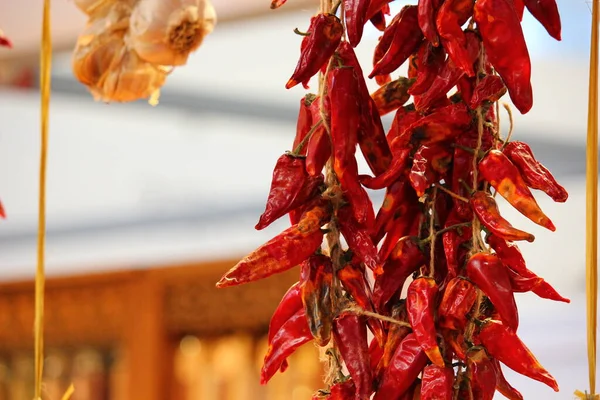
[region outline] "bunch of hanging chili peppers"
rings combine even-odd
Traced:
[[[523,114],[532,108],[531,65],[521,26],[525,6],[556,40],[560,40],[560,20],[555,0],[419,0],[418,5],[407,5],[388,22],[389,0],[324,0],[302,40],[300,60],[286,87],[305,86],[319,73],[319,92],[302,97],[293,149],[280,157],[275,167],[266,207],[255,229],[262,229],[286,214],[293,225],[243,259],[220,280],[217,287],[245,284],[300,265],[300,280],[289,289],[274,313],[269,328],[269,347],[261,374],[263,384],[288,365],[286,359],[301,345],[314,341],[329,358],[326,387],[313,398],[394,400],[399,399],[492,399],[496,390],[509,399],[522,399],[522,395],[505,380],[501,365],[559,390],[557,383],[516,335],[519,321],[514,293],[532,292],[543,298],[567,302],[551,285],[528,269],[515,241],[533,241],[535,236],[512,226],[499,212],[495,199],[497,193],[532,221],[554,232],[555,227],[538,205],[530,189],[540,190],[559,203],[567,200],[567,192],[536,159],[527,144],[499,136],[498,101],[507,91],[515,107]],[[361,66],[354,53],[368,21],[383,32],[375,49],[371,77],[381,86],[370,95]],[[385,191],[384,201],[376,215],[366,188]],[[359,147],[373,175],[359,175],[355,148]],[[385,132],[380,116],[396,112],[390,129]],[[408,62],[408,76],[394,79],[389,75]],[[272,9],[281,6],[286,0],[273,0]]]

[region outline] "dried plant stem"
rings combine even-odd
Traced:
[[[406,321],[402,321],[389,317],[373,312],[368,311],[361,308],[355,305],[351,305],[343,310],[349,312],[359,315],[363,315],[371,318],[375,318],[383,321],[391,323],[410,328],[412,328],[410,324]]]
[[[441,185],[437,183],[436,182],[435,187],[438,188],[452,197],[459,200],[464,202],[469,203],[469,201],[468,199],[453,192],[442,185]]]
[[[434,225],[435,223],[435,205],[437,198],[437,187],[434,187],[432,197],[430,203],[430,211],[429,228],[430,250],[430,255],[429,276],[433,278],[435,273],[435,252],[436,234]]]

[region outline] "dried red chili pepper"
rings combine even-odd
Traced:
[[[374,65],[373,71],[369,75],[369,79],[377,75],[385,75],[394,71],[403,64],[419,45],[423,38],[423,34],[418,26],[417,6],[404,6],[400,12],[398,21],[394,31],[394,35],[390,45],[383,57]]]
[[[467,50],[467,42],[462,27],[468,19],[472,16],[475,0],[447,0],[442,3],[437,15],[436,22],[437,30],[449,57],[459,69],[463,71],[469,76],[475,76],[473,65],[474,60],[469,54]]]
[[[469,226],[466,226],[448,230],[442,234],[442,241],[448,272],[448,278],[451,279],[457,276],[458,274],[459,265],[461,265],[461,258],[468,249],[464,249],[463,244],[468,243],[472,237],[472,228]],[[466,219],[460,218],[456,207],[453,207],[444,225],[444,228],[449,228],[455,225],[470,221],[470,219]]]
[[[473,109],[477,108],[485,102],[496,102],[505,94],[507,90],[500,76],[494,75],[486,75],[475,87],[472,98],[470,100],[470,107]]]
[[[448,282],[438,309],[439,326],[445,328],[456,330],[464,330],[467,323],[467,315],[475,303],[477,296],[476,288],[470,282],[463,278],[457,277]]]
[[[418,148],[413,157],[413,163],[409,175],[409,179],[419,198],[423,196],[428,188],[433,184],[437,174],[443,173],[448,170],[450,164],[452,159],[452,154],[447,147],[437,144],[427,146],[423,145]]]
[[[274,336],[289,319],[303,307],[301,293],[301,283],[297,282],[290,287],[283,297],[273,314],[270,321],[268,335],[268,343],[270,344]],[[281,372],[284,372],[287,367],[287,361],[283,360],[281,367]]]
[[[414,106],[410,105],[398,109],[393,120],[389,131],[387,135],[387,140],[390,145],[393,154],[404,149],[409,148],[410,138],[410,133],[408,129],[412,124],[421,119],[421,115],[415,111]]]
[[[506,268],[510,279],[513,292],[518,293],[522,293],[531,291],[544,281],[543,279],[537,276],[533,277],[525,277],[521,275],[509,268]]]
[[[286,0],[272,0],[270,8],[272,9],[276,9],[280,7],[286,3],[288,1]]]
[[[454,392],[453,386],[454,382],[454,370],[450,367],[442,367],[435,365],[428,365],[423,369],[420,392],[420,400],[452,400]]]
[[[385,370],[379,387],[373,399],[374,400],[397,400],[410,388],[427,363],[427,357],[416,338],[414,333],[410,333],[405,337],[396,350],[389,365]]]
[[[281,367],[287,358],[299,347],[312,339],[312,335],[309,328],[304,310],[302,307],[290,319],[286,321],[274,336],[269,346],[263,365],[261,372],[261,384],[266,384]]]
[[[301,296],[310,330],[316,343],[320,346],[324,346],[328,344],[330,339],[333,321],[333,309],[331,301],[331,296],[332,276],[333,270],[331,260],[326,255],[312,255],[307,260],[302,263],[301,271],[302,276],[302,283]]]
[[[406,301],[408,318],[413,329],[415,336],[430,360],[442,368],[445,364],[438,345],[434,318],[435,306],[435,302],[438,291],[438,287],[434,279],[428,277],[422,276],[412,281],[408,288]]]
[[[302,42],[300,59],[292,76],[286,84],[286,88],[289,89],[301,82],[306,89],[308,89],[307,83],[328,61],[333,54],[340,43],[344,30],[341,21],[334,14],[321,13],[311,18],[311,22],[308,31],[308,36],[304,37]]]
[[[535,239],[534,235],[513,227],[509,222],[500,215],[497,205],[494,199],[488,192],[478,191],[471,196],[470,203],[473,210],[482,224],[491,232],[503,239],[511,241],[525,240],[532,243]]]
[[[473,154],[457,146],[454,150],[451,183],[451,190],[460,196],[465,197],[469,197],[469,193],[467,187],[463,184],[472,182],[473,162]],[[473,213],[470,204],[456,198],[453,199],[457,216],[461,219],[468,220],[472,219]]]
[[[389,327],[387,338],[384,345],[381,360],[378,366],[378,371],[383,372],[388,367],[399,345],[411,331],[410,327],[398,324],[390,324]],[[408,316],[407,316],[405,300],[400,300],[400,302],[393,306],[390,314],[392,318],[398,321],[408,322]]]
[[[405,149],[396,153],[389,168],[385,172],[380,175],[373,177],[366,175],[362,175],[359,177],[362,185],[370,189],[382,189],[388,187],[402,175],[407,168],[407,161],[410,153],[409,149]]]
[[[312,118],[312,114],[310,110],[311,104],[315,101],[316,97],[314,94],[308,94],[300,100],[300,105],[299,114],[297,120],[296,136],[293,143],[292,150],[296,151],[301,143],[302,143],[311,129],[313,124]],[[297,155],[306,155],[306,150],[307,146],[305,145],[298,151]]]
[[[346,240],[350,249],[362,260],[367,267],[374,271],[378,271],[379,265],[377,250],[372,241],[368,230],[356,222],[351,207],[346,206],[338,209],[337,214],[340,231]]]
[[[370,0],[343,0],[345,13],[344,11],[346,26],[346,31],[349,43],[354,47],[355,47],[359,44],[362,37],[364,26],[367,20],[367,16],[369,7]]]
[[[425,37],[433,46],[439,46],[439,37],[436,28],[436,14],[442,2],[441,0],[420,0],[418,3],[418,20],[419,26]]]
[[[385,17],[385,13],[381,10],[380,10],[369,19],[370,21],[376,29],[383,32],[387,26]]]
[[[398,242],[383,266],[383,273],[375,278],[373,294],[373,301],[376,307],[380,312],[384,310],[385,306],[395,293],[400,292],[407,278],[411,275],[422,265],[425,260],[423,254],[417,245],[411,239]]]
[[[561,40],[561,21],[557,5],[555,0],[523,0],[524,4],[528,10],[544,27],[551,37],[559,41]]]
[[[477,347],[472,347],[467,353],[467,374],[469,378],[473,398],[479,400],[492,400],[496,389],[497,375],[494,363],[483,348]]]
[[[260,230],[263,229],[282,216],[301,205],[305,203],[314,196],[316,190],[323,182],[322,176],[315,177],[311,177],[306,173],[305,160],[303,157],[297,157],[291,154],[284,154],[278,160],[274,169],[272,181],[265,210],[254,229]]]
[[[434,47],[427,41],[423,41],[417,53],[413,63],[416,69],[416,80],[413,85],[409,88],[408,93],[411,95],[416,96],[422,94],[428,90],[435,79],[440,73],[445,66],[446,54],[443,47]]]
[[[407,208],[403,201],[405,199],[407,192],[407,183],[405,179],[400,179],[388,186],[381,206],[376,216],[375,223],[373,229],[372,239],[374,244],[378,244],[388,230],[388,225],[393,219],[395,214],[403,205]],[[381,259],[387,258],[387,255]]]
[[[516,166],[499,150],[492,149],[487,154],[478,164],[479,171],[484,179],[488,181],[497,191],[504,198],[514,207],[525,216],[537,224],[555,232],[556,229],[550,219],[543,213],[519,172]]]
[[[418,200],[413,194],[411,197],[409,193],[407,203],[400,203],[394,212],[392,218],[385,227],[386,235],[379,251],[379,256],[380,260],[385,260],[390,255],[400,239],[412,233],[417,233],[419,220],[418,216],[420,211],[418,204]],[[412,196],[414,199],[410,199]]]
[[[522,21],[524,13],[525,3],[524,5],[524,0],[512,0],[515,10],[519,19],[519,21]]]
[[[408,91],[414,81],[404,77],[399,77],[399,78],[384,85],[374,92],[371,96],[380,115],[382,116],[397,109],[405,104],[410,97]]]
[[[383,355],[383,348],[376,338],[373,338],[369,346],[370,362],[370,368],[373,374],[375,385],[377,385],[378,378],[377,375],[378,371],[377,369]]]
[[[528,269],[524,259],[517,245],[510,243],[503,239],[493,234],[487,237],[487,241],[498,256],[506,266],[526,278],[537,278],[537,275]],[[542,298],[569,303],[570,303],[570,300],[561,296],[552,286],[545,281],[544,281],[532,289],[535,294]]]
[[[370,362],[369,347],[367,339],[367,331],[364,318],[353,314],[346,313],[339,316],[334,320],[334,338],[345,364],[356,387],[356,400],[368,400],[373,392],[372,375],[370,367]]]
[[[373,66],[377,65],[385,55],[389,49],[391,45],[394,40],[395,33],[399,25],[398,23],[400,19],[400,13],[398,13],[390,22],[389,24],[383,32],[383,35],[379,39],[378,43],[375,48],[372,62]],[[376,76],[376,81],[380,86],[388,83],[392,80],[390,74],[384,74]]]
[[[502,371],[501,366],[497,359],[493,358],[492,359],[496,372],[497,381],[496,382],[496,390],[509,400],[523,400],[523,397],[519,391],[510,385],[510,384],[506,379]]]
[[[277,236],[264,244],[244,258],[224,275],[217,284],[218,288],[234,286],[258,280],[289,269],[299,264],[322,246],[323,234],[320,229],[327,221],[330,214],[328,208],[321,203],[306,212],[298,224],[287,229]]]
[[[514,6],[509,0],[477,0],[474,9],[474,19],[479,29],[488,60],[502,78],[506,85],[511,99],[516,108],[524,115],[531,109],[533,102],[532,86],[530,81],[531,71],[531,64],[520,21],[515,11]]]
[[[565,202],[568,197],[568,193],[556,180],[549,170],[536,160],[530,147],[526,143],[518,141],[513,141],[506,144],[502,151],[519,170],[524,181],[530,188],[541,190],[549,196],[556,202]]]
[[[466,350],[465,345],[464,334],[458,331],[445,329],[441,329],[442,336],[446,345],[454,354],[456,358],[462,361],[466,361]]]
[[[457,103],[436,109],[435,111],[412,124],[408,129],[411,134],[410,142],[415,145],[430,145],[442,141],[449,140],[461,133],[461,131],[469,127],[472,122],[472,117],[464,103]]]
[[[558,385],[555,379],[544,369],[531,352],[518,337],[515,332],[501,322],[494,320],[485,320],[479,333],[479,337],[489,354],[496,359],[515,371],[530,378],[544,383],[557,392],[559,391]]]
[[[517,308],[512,289],[511,282],[505,267],[497,256],[487,253],[476,253],[468,260],[466,268],[466,275],[473,283],[479,287],[492,303],[504,322],[514,331],[518,328],[519,321]]]
[[[327,161],[331,155],[331,141],[323,123],[319,127],[317,127],[308,141],[307,148],[306,161],[305,161],[307,173],[311,176],[320,176]],[[311,106],[312,120],[320,120],[320,110],[318,105],[316,102]]]
[[[367,13],[367,17],[368,19],[372,18],[375,14],[381,11],[382,12],[387,15],[390,15],[390,8],[389,3],[395,0],[371,0]]]
[[[352,379],[349,379],[341,383],[338,383],[333,385],[330,390],[330,394],[328,398],[330,400],[344,400],[351,399],[355,398],[356,388]]]

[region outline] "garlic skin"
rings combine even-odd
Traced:
[[[149,62],[160,65],[178,66],[186,64],[189,54],[200,46],[205,36],[212,32],[216,23],[216,15],[213,7],[209,0],[140,0],[136,5],[131,16],[129,30],[129,46],[137,52],[140,57]]]
[[[75,5],[82,11],[89,16],[94,17],[98,15],[107,9],[119,4],[120,5],[126,5],[132,9],[135,4],[139,0],[74,0]]]

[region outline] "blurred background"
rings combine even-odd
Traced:
[[[307,399],[321,384],[321,371],[315,347],[306,344],[290,361],[289,371],[277,375],[267,387],[258,386],[258,373],[265,348],[264,337],[269,317],[298,271],[245,287],[215,291],[213,282],[239,258],[287,226],[284,219],[259,233],[253,229],[266,201],[274,161],[292,145],[298,104],[305,91],[299,87],[287,91],[284,86],[296,63],[301,39],[292,30],[305,30],[318,2],[291,0],[278,11],[269,10],[269,0],[214,0],[220,23],[185,67],[178,68],[168,79],[157,108],[141,103],[122,105],[97,103],[71,75],[71,51],[86,19],[69,0],[53,0],[52,7],[55,46],[48,173],[47,322],[46,399],[59,399],[70,381],[77,386],[73,400],[154,399],[210,400]],[[514,225],[535,233],[537,241],[521,246],[530,267],[573,301],[569,304],[545,302],[531,294],[520,295],[521,337],[558,380],[562,391],[557,395],[543,385],[507,371],[508,379],[529,399],[569,399],[575,389],[587,389],[587,365],[585,345],[585,152],[590,6],[586,0],[558,0],[563,20],[563,42],[554,42],[529,14],[523,23],[533,62],[534,109],[525,117],[515,114],[514,138],[529,142],[536,155],[571,193],[567,204],[556,204],[539,195],[539,203],[556,224],[557,233],[544,232],[502,203],[502,210]],[[0,50],[0,196],[9,217],[0,223],[0,399],[31,399],[33,358],[31,354],[36,235],[39,135],[38,57],[41,14],[41,0],[4,1],[0,1],[0,26],[14,42],[14,50]],[[357,55],[367,67],[379,33],[369,24]],[[395,11],[407,2],[398,0],[391,3]],[[383,195],[374,193],[374,203],[378,208]],[[506,113],[501,124],[508,129]]]

